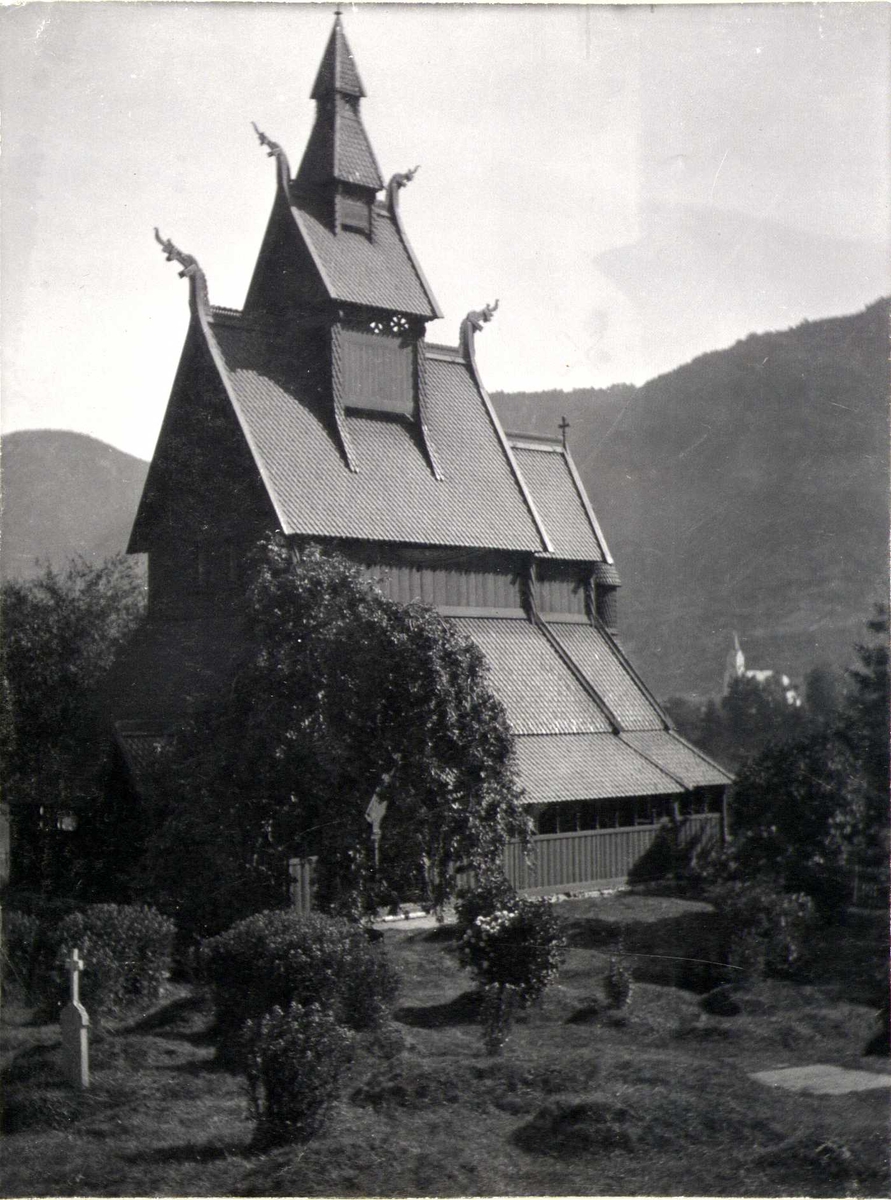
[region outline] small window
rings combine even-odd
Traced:
[[[367,201],[343,195],[340,199],[340,206],[341,228],[356,231],[371,236],[371,204]]]

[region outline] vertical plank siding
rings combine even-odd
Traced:
[[[505,848],[504,867],[507,877],[518,891],[541,895],[554,894],[589,884],[593,888],[617,887],[625,883],[632,868],[654,843],[664,823],[536,836],[533,840],[532,861],[528,863],[520,841],[511,841]],[[316,858],[289,860],[291,905],[302,915],[311,911]],[[707,845],[721,839],[721,814],[708,813],[687,816],[679,824],[679,844],[682,848],[696,841]],[[459,875],[459,886],[466,888],[474,886],[475,878],[471,871]]]
[[[581,885],[616,886],[624,883],[635,864],[651,847],[664,826],[660,823],[599,830],[541,835],[533,839],[532,864],[527,864],[519,842],[512,842],[506,848],[504,862],[506,875],[518,890],[529,890],[537,893],[556,892]],[[684,817],[679,825],[679,845],[684,848],[694,842],[709,844],[721,839],[720,814],[709,813]]]
[[[521,599],[516,574],[508,569],[498,570],[480,570],[422,565],[388,564],[365,564],[367,575],[391,599],[405,604],[420,600],[427,604],[450,607],[521,609]]]

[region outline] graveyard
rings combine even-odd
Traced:
[[[253,1149],[243,1079],[220,1062],[212,1034],[212,1008],[202,987],[174,976],[157,1002],[108,1021],[89,1020],[89,1062],[63,1055],[64,1022],[47,1022],[10,992],[5,998],[3,1045],[4,1140],[3,1195],[324,1195],[333,1196],[574,1195],[742,1195],[879,1196],[887,1194],[888,1061],[862,1053],[876,1025],[870,993],[870,936],[857,926],[830,929],[806,983],[762,978],[735,989],[730,1009],[710,1012],[702,997],[717,980],[702,933],[710,906],[685,898],[627,892],[569,901],[553,906],[570,944],[566,960],[540,1005],[518,1016],[501,1055],[484,1053],[471,979],[458,965],[454,926],[404,920],[381,924],[379,944],[400,974],[401,988],[382,1027],[357,1035],[352,1062],[324,1129],[309,1141],[262,1152]],[[606,1003],[603,980],[611,956],[621,955],[633,977],[633,994],[620,1010]],[[71,954],[66,967],[74,986],[89,959]],[[77,1072],[87,1070],[90,1085],[79,1087]],[[85,1032],[81,1018],[73,1031],[78,1043]]]

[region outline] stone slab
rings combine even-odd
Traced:
[[[791,1067],[752,1073],[750,1077],[769,1086],[779,1087],[792,1091],[811,1094],[839,1095],[880,1088],[891,1088],[891,1075],[870,1071],[844,1068],[826,1064],[813,1064],[800,1067]]]

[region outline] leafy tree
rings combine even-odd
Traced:
[[[75,558],[62,573],[47,567],[41,575],[29,581],[5,581],[0,589],[3,652],[2,707],[0,718],[5,796],[14,816],[12,884],[46,893],[77,887],[77,839],[58,835],[57,820],[59,812],[88,810],[101,796],[105,741],[96,700],[117,652],[139,624],[144,606],[144,590],[131,565],[120,555],[97,566]]]
[[[841,677],[832,667],[824,663],[819,663],[808,672],[805,678],[804,701],[806,718],[809,724],[816,728],[833,728],[837,726],[844,699],[844,689]]]
[[[261,546],[247,611],[248,652],[228,691],[213,708],[183,723],[176,731],[159,780],[159,829],[152,841],[142,877],[147,896],[177,912],[193,930],[212,933],[244,915],[285,903],[286,861],[294,856],[318,855],[320,903],[333,910],[361,896],[366,904],[419,889],[432,906],[440,906],[451,892],[453,868],[460,863],[482,868],[498,859],[507,837],[529,835],[515,774],[512,738],[502,706],[490,692],[483,654],[429,608],[390,602],[355,566],[312,549],[301,555],[274,541]],[[374,868],[366,809],[374,796],[388,805],[382,825],[379,870]]]
[[[852,879],[852,866],[862,849],[867,811],[867,782],[856,755],[835,732],[823,732],[792,742],[773,744],[741,768],[731,795],[730,816],[732,841],[731,852],[738,875],[747,878],[766,876],[780,880],[786,891],[808,893],[826,916],[832,914],[848,897]]]
[[[879,868],[887,884],[889,825],[889,616],[887,606],[878,604],[872,619],[866,623],[872,639],[855,647],[861,664],[849,672],[851,685],[841,716],[841,737],[859,762],[867,783],[867,806],[863,864],[869,868]]]
[[[887,605],[878,604],[872,619],[867,622],[867,628],[874,638],[869,642],[858,644],[856,648],[861,665],[849,671],[851,686],[843,714],[843,722],[846,739],[860,756],[872,787],[886,798],[888,789],[889,765],[889,617]]]
[[[788,703],[786,689],[778,678],[772,677],[762,681],[742,676],[732,682],[721,704],[724,741],[737,759],[759,753],[767,744],[800,736],[803,725],[801,710]]]

